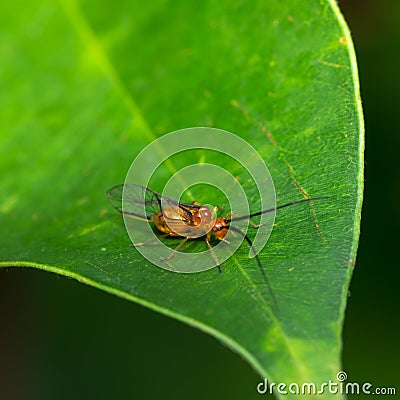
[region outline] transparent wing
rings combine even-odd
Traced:
[[[199,209],[200,205],[181,203],[168,197],[162,196],[156,192],[143,186],[134,184],[121,184],[111,188],[107,192],[107,198],[115,209],[122,214],[130,215],[139,219],[152,220],[154,214],[162,210],[162,205],[166,208],[177,209],[178,207],[179,214],[184,220],[193,221],[193,212]]]

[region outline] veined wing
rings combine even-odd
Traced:
[[[167,208],[170,210],[167,214],[171,214],[171,210],[176,210],[176,212],[182,220],[189,223],[193,222],[193,213],[198,210],[201,206],[193,204],[181,203],[166,196],[162,196],[158,193],[141,185],[131,184],[121,184],[112,188],[107,191],[107,198],[115,209],[120,213],[141,219],[148,220],[152,220],[154,214]],[[166,214],[163,212],[164,218]]]

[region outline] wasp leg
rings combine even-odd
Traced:
[[[219,208],[218,206],[215,206],[213,209],[211,217],[212,220],[214,220],[216,216],[217,212]]]
[[[216,206],[218,210],[219,210],[221,214],[223,214],[225,209],[225,204],[222,204],[222,206]]]
[[[220,263],[217,257],[216,256],[214,251],[209,241],[209,237],[207,236],[206,235],[205,240],[207,245],[215,262],[218,269],[220,273],[222,272],[221,270]]]
[[[228,239],[223,238],[219,238],[219,240],[224,242],[228,244],[230,244],[230,241],[226,240]],[[233,232],[232,233],[233,235]]]
[[[169,260],[174,257],[175,253],[176,252],[186,243],[189,238],[187,237],[186,237],[176,246],[173,252],[168,256],[162,259],[161,258],[161,262],[165,262]]]
[[[235,215],[239,217],[241,216],[239,213],[235,212],[231,212],[225,216],[227,217],[225,218],[231,219],[233,215]]]
[[[143,242],[135,243],[131,243],[130,246],[134,247],[138,246],[142,246],[157,240],[160,238],[164,238],[170,236],[170,234],[168,233],[164,234],[154,237]]]

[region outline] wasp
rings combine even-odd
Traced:
[[[230,230],[242,236],[251,248],[256,259],[261,274],[271,296],[276,304],[275,297],[270,286],[268,279],[260,260],[253,248],[252,240],[246,234],[236,227],[229,225],[234,221],[249,220],[254,217],[294,205],[321,199],[328,198],[328,196],[304,199],[291,202],[244,216],[233,217],[233,213],[220,217],[215,217],[218,207],[216,207],[211,211],[208,206],[201,205],[196,202],[190,203],[183,203],[160,194],[146,187],[135,184],[120,184],[109,189],[106,194],[112,206],[119,212],[130,217],[154,223],[155,227],[162,233],[161,237],[182,237],[183,241],[175,248],[176,252],[189,239],[204,237],[206,243],[220,272],[220,264],[211,246],[210,240],[213,235],[219,240],[226,241],[225,237]],[[254,227],[258,226],[251,223]]]

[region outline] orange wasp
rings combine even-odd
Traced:
[[[181,248],[186,241],[192,238],[189,233],[196,227],[201,228],[200,234],[196,234],[196,238],[200,236],[204,237],[206,243],[220,272],[220,264],[212,248],[210,241],[212,234],[219,240],[224,240],[229,230],[240,234],[248,243],[254,254],[260,271],[271,296],[276,304],[275,297],[270,286],[265,272],[258,256],[254,250],[252,241],[247,235],[239,229],[229,225],[233,221],[246,220],[270,212],[290,206],[316,200],[324,199],[329,197],[308,198],[291,202],[245,216],[240,216],[232,218],[232,214],[215,218],[217,207],[211,212],[209,208],[195,203],[184,203],[171,199],[143,186],[134,184],[120,184],[109,189],[106,194],[109,201],[116,210],[124,215],[154,223],[155,227],[162,233],[161,237],[180,237],[184,238],[175,250]],[[142,214],[145,209],[145,215]],[[253,224],[254,228],[258,226]]]

